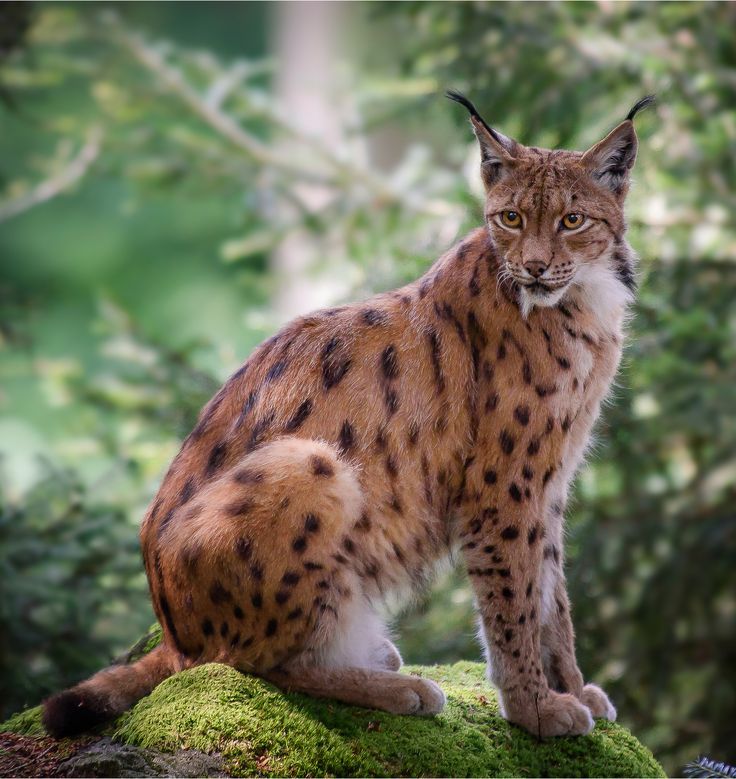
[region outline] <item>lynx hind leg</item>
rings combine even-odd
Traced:
[[[339,459],[335,450],[323,442],[288,437],[272,441],[245,457],[205,489],[173,518],[160,539],[160,560],[179,641],[189,654],[204,660],[217,660],[259,675],[315,646],[326,646],[343,621],[342,617],[360,600],[360,580],[339,553],[341,543],[360,519],[364,498],[354,469]]]
[[[310,663],[324,667],[361,667],[382,670],[398,671],[403,662],[398,650],[388,637],[389,632],[384,621],[367,600],[357,599],[354,603],[344,609],[340,619],[324,635],[314,634],[310,651]]]
[[[403,665],[403,660],[398,649],[391,640],[385,639],[380,645],[376,647],[374,652],[376,667],[397,672]]]
[[[445,703],[445,697],[440,687],[430,680],[391,671],[357,667],[331,668],[315,666],[301,668],[280,669],[267,675],[268,679],[281,688],[289,691],[306,693],[315,697],[335,699],[346,703],[403,715],[432,715],[440,713]]]
[[[266,677],[285,690],[301,692],[317,697],[331,698],[362,707],[378,709],[397,714],[433,715],[441,711],[445,703],[445,697],[440,687],[433,681],[396,672],[402,661],[398,651],[387,637],[387,631],[383,622],[368,603],[363,600],[344,610],[338,625],[328,634],[315,634],[313,640],[321,642]]]

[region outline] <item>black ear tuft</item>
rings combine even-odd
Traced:
[[[448,89],[445,93],[445,97],[462,105],[467,109],[470,115],[482,124],[494,140],[504,145],[504,139],[492,128],[488,124],[482,117],[477,110],[474,104],[464,95],[458,91],[453,89]]]
[[[72,688],[52,696],[44,702],[42,721],[48,733],[55,738],[63,738],[81,733],[110,718],[110,714],[96,697],[80,690]]]
[[[460,92],[454,89],[448,89],[445,93],[445,97],[462,105],[468,110],[470,114],[484,123],[473,103],[464,95]]]
[[[646,95],[636,102],[629,112],[626,119],[632,122],[637,113],[656,103],[656,99],[655,95]]]

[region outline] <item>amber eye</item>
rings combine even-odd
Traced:
[[[576,229],[582,225],[585,219],[584,215],[576,213],[571,213],[564,216],[561,223],[563,228],[570,230]]]
[[[501,212],[501,219],[504,225],[512,228],[516,228],[521,227],[522,222],[521,217],[516,211],[508,210]]]

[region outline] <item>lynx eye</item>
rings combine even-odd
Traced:
[[[516,211],[508,210],[501,212],[501,219],[504,225],[508,227],[515,228],[521,227],[522,222],[521,217]]]
[[[564,216],[561,223],[562,227],[568,230],[573,230],[578,228],[584,223],[585,219],[584,215],[576,213],[571,213]]]

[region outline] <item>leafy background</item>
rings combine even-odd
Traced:
[[[587,676],[606,686],[628,724],[673,774],[699,753],[735,762],[736,670],[736,202],[736,5],[729,3],[406,3],[396,4],[91,4],[1,4],[0,16],[0,717],[92,672],[135,640],[152,619],[137,547],[137,524],[166,467],[206,399],[257,343],[300,310],[368,295],[414,277],[480,217],[477,154],[463,113],[439,97],[447,85],[466,90],[500,129],[524,142],[584,149],[611,128],[642,93],[657,92],[660,106],[637,119],[642,148],[629,205],[630,239],[641,255],[641,289],[619,385],[599,427],[599,444],[580,476],[569,524],[569,573],[581,666]],[[453,571],[422,601],[396,619],[401,648],[409,662],[478,659],[470,591],[461,571]]]

